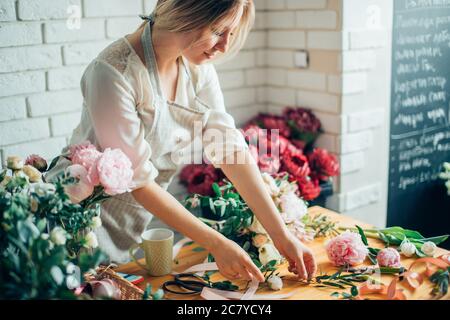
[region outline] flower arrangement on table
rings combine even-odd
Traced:
[[[402,266],[401,255],[408,257],[415,255],[419,258],[415,263],[433,263],[439,268],[431,273],[431,268],[427,269],[427,276],[435,286],[432,294],[440,297],[446,295],[449,281],[450,263],[449,256],[435,257],[437,245],[447,240],[447,235],[428,238],[423,237],[419,232],[398,227],[379,229],[346,228],[340,227],[326,216],[310,216],[306,211],[306,203],[296,194],[297,184],[289,180],[286,174],[273,176],[267,173],[262,173],[265,185],[289,230],[302,241],[308,242],[318,237],[328,237],[325,247],[328,257],[337,270],[334,274],[321,274],[315,277],[307,284],[319,287],[325,287],[344,290],[350,287],[350,293],[345,291],[332,293],[332,297],[341,297],[345,299],[361,299],[365,295],[371,293],[383,293],[387,298],[406,299],[401,289],[396,289],[396,283],[403,278],[414,290],[423,282],[423,276],[412,271],[412,265],[409,270]],[[241,246],[265,275],[267,285],[274,290],[279,290],[284,286],[277,269],[284,259],[279,253],[265,230],[229,181],[224,179],[221,185],[212,183],[212,195],[191,194],[184,199],[185,207],[198,215],[201,220]],[[379,281],[373,275],[387,274],[395,276],[389,290]],[[386,247],[382,249],[369,246],[368,237],[382,241]],[[356,268],[367,260],[371,262],[372,266]],[[208,261],[213,261],[213,257],[209,254]]]
[[[93,230],[101,226],[100,211],[100,203],[109,197],[129,190],[133,173],[130,161],[122,151],[107,149],[102,152],[98,151],[92,144],[88,142],[70,147],[68,153],[54,158],[50,165],[42,158],[33,154],[24,161],[18,156],[8,156],[6,169],[0,172],[0,256],[2,268],[0,268],[0,297],[6,299],[49,299],[60,298],[64,299],[89,298],[86,294],[78,295],[83,275],[87,273],[95,274],[95,269],[107,257],[97,248],[98,242]],[[72,162],[52,183],[45,181],[45,175],[57,162],[61,156]],[[105,282],[99,286],[99,291],[95,298],[99,297],[104,293],[118,291]],[[147,293],[147,297],[154,298]]]
[[[322,132],[320,120],[309,110],[301,108],[286,108],[281,116],[261,113],[246,124],[241,130],[249,146],[250,152],[257,163],[261,172],[270,174],[274,176],[287,173],[289,182],[295,182],[298,187],[296,192],[298,196],[307,201],[315,200],[321,193],[320,183],[329,181],[339,174],[339,164],[336,156],[321,148],[313,148],[313,144]],[[189,193],[196,193],[206,196],[210,196],[214,194],[211,187],[214,182],[223,186],[224,173],[210,164],[191,164],[184,167],[180,174],[180,182],[186,186]]]
[[[213,182],[212,186],[213,196],[197,194],[188,195],[184,200],[185,207],[198,215],[201,220],[241,246],[247,252],[254,262],[265,274],[267,282],[271,288],[281,289],[280,280],[274,272],[277,266],[284,261],[267,232],[260,223],[229,181],[224,179],[221,185]],[[297,195],[297,184],[288,180],[288,174],[272,176],[267,173],[262,173],[265,185],[278,209],[283,220],[290,231],[301,240],[307,242],[312,241],[315,237],[338,234],[335,224],[323,215],[311,216],[307,214],[307,203]],[[213,261],[213,257],[209,254],[208,261]]]

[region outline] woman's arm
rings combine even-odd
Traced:
[[[239,275],[245,279],[250,280],[254,277],[261,282],[265,280],[261,272],[252,261],[245,251],[232,241],[228,239],[218,232],[202,222],[185,208],[168,192],[153,181],[146,186],[132,191],[134,198],[150,212],[159,218],[168,225],[190,238],[204,248],[213,255],[221,273],[231,280],[239,278]]]
[[[298,274],[301,279],[312,278],[316,271],[316,264],[312,252],[290,233],[280,215],[269,193],[266,188],[258,167],[251,155],[247,150],[243,150],[230,155],[224,162],[220,167],[227,177],[232,183],[269,234],[275,245],[282,255],[287,258],[290,264],[290,270]]]

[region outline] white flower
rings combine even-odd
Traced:
[[[280,184],[279,189],[280,187],[280,192],[283,194],[285,194],[293,192],[295,193],[298,189],[298,185],[295,183],[290,183],[289,181],[285,180],[283,180]]]
[[[259,221],[256,216],[255,217],[254,215],[252,224],[250,225],[248,229],[256,233],[264,234],[268,234],[266,230],[264,228]]]
[[[269,288],[276,291],[279,290],[281,290],[283,287],[283,283],[281,278],[277,276],[273,275],[267,280],[267,281]]]
[[[415,245],[408,241],[406,241],[402,243],[400,247],[401,253],[406,256],[409,257],[413,256],[416,252],[416,248]]]
[[[24,165],[22,169],[25,174],[29,177],[29,181],[32,182],[38,182],[42,181],[42,173],[31,165]]]
[[[307,213],[307,207],[304,201],[299,198],[295,193],[291,192],[280,197],[280,206],[282,211],[282,215],[285,223],[290,223],[294,221],[299,220]]]
[[[422,252],[429,256],[433,257],[437,248],[436,244],[430,241],[428,241],[423,244],[421,248]]]
[[[269,174],[265,172],[263,174],[262,172],[262,177],[265,183],[265,186],[271,196],[276,196],[279,194],[280,190],[276,183],[275,179]]]
[[[54,185],[50,183],[35,183],[31,184],[31,191],[35,193],[39,196],[46,196],[46,195],[55,193],[56,189],[55,185]]]
[[[10,169],[15,170],[19,170],[23,168],[24,164],[23,160],[18,156],[9,156],[7,159],[7,168]]]
[[[443,166],[446,171],[450,171],[450,162],[444,162]]]
[[[56,227],[51,231],[50,236],[51,241],[57,245],[63,245],[65,244],[67,239],[66,236],[66,232],[63,228],[59,227]]]
[[[101,218],[98,216],[96,216],[92,218],[91,227],[95,229],[100,227],[102,224]]]
[[[98,243],[97,236],[91,231],[86,235],[84,241],[85,239],[85,244],[84,246],[88,248],[94,248],[98,247]]]
[[[80,281],[77,279],[78,278],[72,275],[70,275],[66,277],[66,285],[69,290],[72,290],[78,288],[80,285]]]
[[[276,259],[278,264],[280,262],[282,258],[280,254],[273,244],[268,243],[259,248],[259,259],[262,264],[265,265],[271,261]]]
[[[47,233],[43,233],[42,232],[41,237],[43,240],[48,240],[49,239],[49,235]]]

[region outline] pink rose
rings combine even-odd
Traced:
[[[326,244],[326,249],[329,260],[336,266],[342,266],[347,265],[354,266],[359,264],[363,262],[368,254],[368,250],[362,241],[360,235],[356,233],[347,231],[332,239]]]
[[[88,173],[88,179],[92,185],[96,186],[100,183],[97,169],[96,165],[97,159],[103,154],[94,148],[89,147],[89,148],[80,149],[73,154],[72,159],[72,163],[81,165],[87,169]]]
[[[400,255],[398,251],[396,249],[392,248],[385,248],[381,250],[378,253],[376,258],[380,267],[399,267],[401,266],[400,259]]]
[[[106,194],[113,195],[120,194],[130,190],[133,174],[132,164],[128,157],[119,149],[113,149],[107,148],[97,160],[96,167],[100,184],[104,187]]]
[[[87,198],[92,194],[94,190],[94,186],[90,183],[87,177],[88,173],[85,167],[79,164],[75,164],[66,168],[66,171],[70,177],[79,178],[79,182],[74,184],[64,186],[65,193],[67,194],[72,202],[76,204]]]

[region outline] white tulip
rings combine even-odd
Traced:
[[[433,257],[437,248],[436,244],[430,241],[428,241],[423,244],[421,248],[422,252],[429,256]]]
[[[263,234],[268,234],[268,233],[264,228],[256,217],[254,215],[252,224],[250,225],[248,229],[256,233]]]
[[[98,247],[98,242],[96,234],[92,232],[89,232],[85,237],[85,247],[90,248],[94,248]]]
[[[65,245],[67,239],[66,236],[66,232],[63,228],[59,227],[56,227],[51,231],[50,236],[51,241],[57,245]]]
[[[277,276],[273,275],[267,280],[267,281],[269,288],[276,291],[281,290],[283,287],[283,283],[281,278]]]
[[[267,173],[262,173],[262,177],[265,183],[265,186],[271,196],[276,196],[279,194],[280,190],[276,183],[275,179],[269,174]]]
[[[416,249],[415,245],[410,242],[405,242],[401,244],[400,249],[403,255],[408,256],[406,257],[410,257],[412,256],[416,253]]]
[[[259,248],[259,259],[262,264],[265,265],[271,261],[276,259],[278,264],[282,258],[280,254],[273,244],[268,243]]]
[[[93,217],[91,225],[93,229],[99,228],[102,224],[101,218],[98,216],[94,216],[96,217]]]

